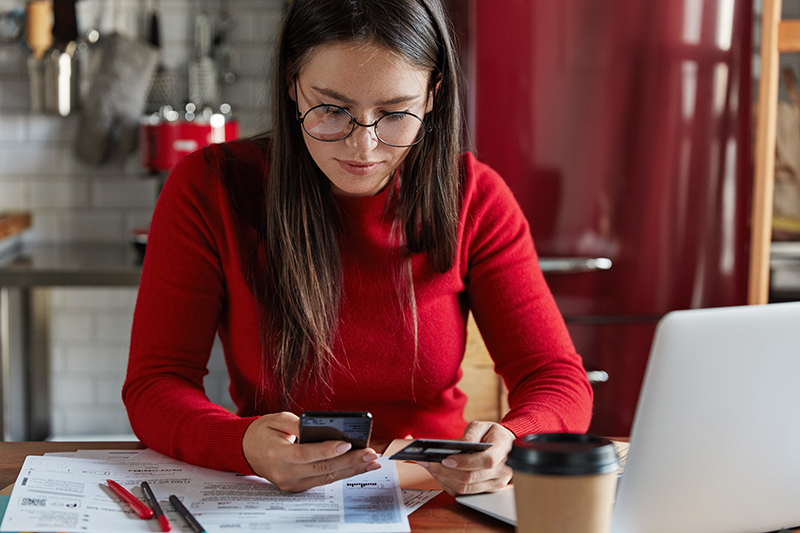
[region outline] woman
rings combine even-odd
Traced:
[[[585,432],[589,423],[592,392],[539,267],[527,224],[512,195],[499,176],[469,154],[459,155],[458,68],[444,10],[439,0],[293,0],[279,40],[273,90],[273,131],[262,138],[214,146],[184,159],[166,182],[154,216],[135,314],[128,374],[123,393],[133,429],[142,442],[155,450],[198,465],[263,476],[284,490],[297,491],[379,468],[374,450],[353,450],[344,442],[297,444],[298,413],[307,410],[368,410],[374,417],[373,438],[456,438],[494,443],[487,451],[424,466],[451,494],[497,490],[507,484],[512,474],[504,462],[515,435],[553,431]],[[457,389],[470,309],[509,389],[510,411],[501,423],[463,421],[464,394]],[[237,415],[208,402],[201,387],[212,343],[217,331],[223,343]]]

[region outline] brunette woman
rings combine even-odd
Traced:
[[[505,459],[515,435],[555,431],[584,432],[589,424],[592,396],[584,370],[542,275],[525,218],[501,177],[469,154],[460,154],[459,72],[450,29],[440,0],[294,0],[289,6],[275,61],[272,130],[260,138],[214,146],[185,158],[167,180],[154,214],[135,315],[128,373],[123,395],[135,433],[144,444],[158,451],[197,465],[263,476],[285,490],[300,491],[380,467],[373,449],[352,450],[346,442],[297,444],[298,414],[306,410],[367,410],[374,416],[373,438],[456,438],[494,443],[489,450],[425,466],[449,493],[496,491],[512,478]],[[463,420],[464,394],[458,387],[468,312],[472,312],[509,392],[510,410],[501,423]],[[215,333],[223,343],[236,414],[211,403],[204,394],[203,378]]]

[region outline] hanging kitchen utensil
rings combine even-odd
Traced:
[[[229,11],[228,0],[221,0],[218,18],[217,31],[214,38],[213,49],[212,55],[216,65],[219,83],[224,84],[231,84],[235,82],[237,78],[238,61],[239,59],[238,52],[233,46],[230,40],[229,35],[233,27]]]
[[[195,23],[195,58],[190,62],[188,71],[189,85],[189,101],[195,104],[199,112],[206,107],[215,107],[219,102],[219,93],[216,68],[213,60],[210,56],[211,38],[211,24],[206,12],[201,12],[197,17]]]
[[[53,39],[51,22],[53,15],[53,6],[51,0],[31,0],[26,4],[27,20],[27,34],[28,44],[34,58],[41,59],[53,43]]]
[[[56,113],[62,116],[67,116],[79,106],[80,78],[80,63],[76,54],[78,49],[78,33],[75,0],[53,0],[53,25],[52,29],[53,47],[45,54],[44,63],[44,110],[52,113]]]
[[[53,24],[52,29],[54,45],[57,48],[62,49],[66,47],[67,43],[77,41],[78,37],[76,6],[76,0],[53,0]]]
[[[53,40],[51,22],[53,14],[52,2],[48,0],[31,0],[26,5],[26,18],[27,42],[32,54],[28,59],[28,70],[30,90],[31,109],[35,112],[43,111],[45,107],[45,66],[44,55],[51,47]]]
[[[100,65],[89,89],[89,94],[85,103],[75,147],[76,154],[82,159],[91,163],[99,164],[108,161],[115,147],[124,152],[126,147],[121,146],[121,139],[138,137],[139,120],[144,109],[149,82],[157,66],[159,58],[158,51],[146,41],[114,33],[102,38],[103,51]]]
[[[25,25],[25,15],[20,9],[14,9],[0,13],[0,43],[5,44],[10,44],[19,40],[22,36]]]
[[[146,114],[157,112],[165,106],[178,107],[181,102],[181,94],[180,81],[177,75],[166,68],[162,59],[160,59],[158,67],[152,78],[148,89],[147,102],[145,109]],[[160,58],[162,53],[161,44],[159,2],[157,1],[150,15],[149,22],[149,42],[158,49]]]
[[[80,63],[77,56],[78,44],[75,40],[65,44],[63,50],[54,47],[47,53],[44,59],[44,110],[51,113],[67,116],[78,108],[80,103]]]
[[[82,22],[87,25],[80,39],[79,48],[81,75],[81,101],[87,102],[92,83],[100,69],[104,48],[104,37],[114,33],[114,23],[117,10],[116,1],[103,1],[98,4],[98,8],[94,13],[91,21],[86,16]]]

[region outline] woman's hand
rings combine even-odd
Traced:
[[[450,495],[455,495],[497,491],[505,487],[511,479],[513,470],[504,463],[516,437],[511,431],[498,423],[474,421],[467,425],[461,440],[472,442],[487,442],[492,443],[491,447],[481,452],[452,455],[439,463],[421,463]]]
[[[377,454],[370,448],[350,451],[350,443],[339,441],[299,444],[295,443],[299,432],[299,417],[289,412],[281,412],[262,416],[250,424],[244,435],[242,445],[245,458],[255,472],[285,491],[298,492],[380,468]]]

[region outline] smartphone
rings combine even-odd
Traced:
[[[369,444],[372,426],[372,416],[369,412],[361,411],[354,412],[334,411],[309,411],[301,414],[300,419],[300,428],[299,443],[306,443],[338,440],[350,442],[353,449],[365,449]]]
[[[447,457],[455,454],[479,452],[491,447],[491,443],[479,443],[454,440],[426,439],[417,439],[390,457],[391,460],[415,461],[440,462]]]

